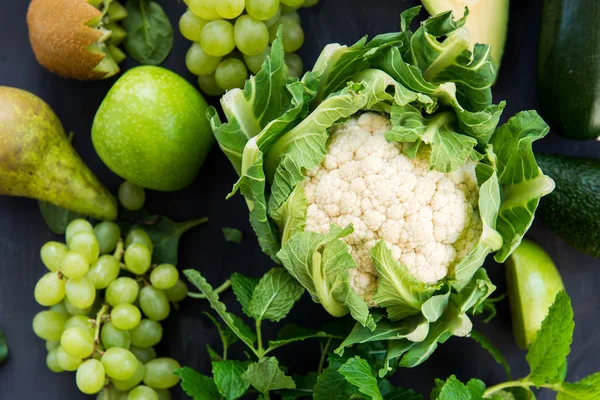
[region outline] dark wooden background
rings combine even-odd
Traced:
[[[53,374],[46,368],[44,343],[31,330],[31,319],[41,308],[33,299],[33,287],[45,270],[39,259],[39,249],[46,241],[58,239],[46,227],[40,215],[35,201],[16,198],[0,197],[0,327],[4,330],[10,345],[10,359],[0,370],[0,400],[70,400],[87,398],[77,390],[72,373]],[[188,189],[174,193],[152,193],[147,203],[153,212],[165,214],[176,220],[208,215],[210,223],[187,234],[180,246],[180,268],[198,268],[216,285],[236,270],[257,277],[274,265],[262,254],[248,224],[245,203],[238,197],[228,201],[224,199],[236,177],[225,157],[215,148],[194,184]],[[93,150],[89,134],[95,112],[114,80],[87,83],[62,79],[46,71],[36,63],[27,38],[26,15],[28,0],[0,0],[0,85],[11,86],[31,91],[49,103],[61,119],[66,130],[76,132],[75,146],[85,161],[112,190],[116,189],[120,180],[105,167]],[[552,256],[560,269],[575,310],[576,327],[573,350],[569,358],[569,379],[575,380],[600,369],[600,324],[597,317],[600,304],[600,261],[580,254],[550,233],[538,221],[530,233]],[[419,2],[406,0],[323,0],[318,7],[301,11],[307,41],[300,53],[310,67],[325,44],[332,42],[351,44],[362,36],[397,30],[400,11]],[[507,118],[518,110],[537,108],[535,84],[536,53],[542,0],[516,0],[511,6],[508,42],[501,73],[495,89],[495,99],[509,101],[504,114]],[[427,363],[412,370],[399,370],[395,378],[398,383],[428,394],[435,377],[446,377],[454,372],[460,378],[479,377],[491,385],[504,380],[503,371],[478,345],[468,339],[453,338],[443,345]],[[205,373],[211,371],[204,345],[219,346],[216,332],[202,313],[210,308],[203,301],[189,300],[166,321],[164,341],[158,351]],[[487,325],[476,321],[476,327],[485,333],[507,356],[516,376],[523,376],[528,372],[524,354],[513,343],[507,302],[501,302],[497,319]],[[539,150],[600,157],[600,143],[567,141],[551,134],[535,147]],[[284,350],[276,354],[297,373],[315,368],[318,361],[318,345],[306,342],[294,352]],[[316,326],[327,319],[325,312],[305,296],[290,318],[308,326]],[[189,44],[176,30],[175,46],[165,65],[193,82],[194,78],[185,68],[184,56]],[[227,244],[219,230],[224,226],[239,227],[245,232],[243,245]],[[186,6],[178,0],[160,0],[175,27]],[[504,292],[504,269],[490,260],[487,265],[500,294]],[[234,304],[233,293],[222,296],[228,304]],[[553,399],[552,393],[543,393],[539,399]],[[276,327],[268,326],[271,334]],[[126,68],[135,64],[127,61]]]

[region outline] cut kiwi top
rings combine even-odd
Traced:
[[[27,15],[30,41],[35,55],[40,64],[61,76],[83,80],[104,79],[116,75],[120,70],[118,65],[125,57],[124,53],[117,47],[123,40],[126,34],[117,22],[127,17],[127,12],[123,6],[116,1],[108,0],[62,0],[58,2],[54,0],[32,0]]]

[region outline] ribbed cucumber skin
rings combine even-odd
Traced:
[[[569,139],[586,140],[595,139],[600,136],[600,55],[600,30],[598,26],[600,19],[600,0],[545,0],[542,17],[538,59],[538,89],[541,106],[541,114],[550,124],[552,130]]]
[[[551,194],[542,198],[536,215],[551,230],[569,244],[580,251],[594,257],[600,257],[600,159],[581,158],[568,156],[537,153],[536,160],[544,172],[555,180],[556,188]]]

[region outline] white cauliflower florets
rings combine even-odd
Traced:
[[[384,136],[391,128],[389,118],[373,113],[365,113],[332,129],[327,155],[319,167],[306,173],[305,188],[308,204],[306,230],[327,234],[331,223],[343,227],[351,223],[355,232],[344,239],[358,267],[350,270],[351,284],[355,291],[372,305],[372,297],[377,289],[377,272],[369,252],[379,241],[384,240],[395,258],[407,267],[414,277],[426,283],[434,283],[447,276],[452,269],[477,243],[482,231],[477,205],[478,188],[475,176],[475,162],[469,162],[460,169],[448,174],[430,170],[429,150],[420,151],[414,161],[402,153],[404,144],[388,143]]]

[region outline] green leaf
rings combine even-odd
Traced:
[[[450,296],[451,290],[449,286],[446,286],[441,293],[433,296],[423,303],[421,307],[421,311],[424,317],[430,322],[434,322],[438,320],[443,314],[447,307]]]
[[[486,389],[486,386],[484,382],[478,379],[472,379],[468,381],[466,386],[472,397],[472,400],[476,400],[484,398],[483,397],[483,395]]]
[[[540,329],[537,333],[536,338],[530,345],[526,358],[531,370],[527,379],[534,383],[537,387],[547,383],[557,383],[561,381],[561,371],[569,353],[574,331],[573,311],[570,299],[564,291],[560,291],[557,295],[544,320]]]
[[[0,328],[0,365],[1,365],[7,360],[9,351],[7,342],[4,334],[2,330]]]
[[[408,351],[413,347],[414,347],[415,343],[405,339],[401,340],[388,341],[387,345],[388,347],[384,361],[383,367],[380,369],[378,374],[380,378],[385,377],[388,373],[393,372],[398,363],[396,361]],[[392,362],[396,363],[393,367]]]
[[[453,375],[446,380],[446,381],[441,388],[435,400],[471,400],[471,393],[468,388]]]
[[[255,287],[249,307],[250,314],[258,321],[265,319],[275,322],[279,321],[287,315],[296,301],[298,301],[304,292],[302,285],[296,280],[283,268],[273,268],[263,276]]]
[[[491,354],[495,361],[503,367],[506,373],[509,380],[512,380],[511,374],[511,370],[509,365],[505,358],[499,350],[479,331],[473,330],[471,333],[470,337],[482,346],[486,350]]]
[[[459,292],[451,295],[451,298],[455,304],[459,307],[461,312],[465,313],[473,309],[478,307],[496,290],[496,286],[492,284],[486,272],[485,268],[479,268],[465,287]]]
[[[298,184],[285,202],[276,210],[271,213],[271,217],[278,227],[281,234],[281,242],[282,246],[286,244],[290,237],[304,230],[306,223],[306,214],[308,206],[303,184]]]
[[[86,218],[82,215],[60,207],[48,202],[38,201],[38,205],[43,218],[49,229],[55,234],[64,235],[68,224],[72,221],[79,218]]]
[[[389,319],[395,321],[403,319],[412,315],[419,314],[424,303],[432,296],[437,287],[430,286],[414,278],[405,266],[401,264],[393,257],[391,252],[385,243],[380,240],[371,250],[371,254],[379,275],[378,288],[376,293],[373,297],[373,301],[381,307],[385,307],[387,311]]]
[[[207,312],[203,313],[213,322],[217,329],[221,340],[223,345],[224,353],[225,354],[227,353],[228,349],[231,345],[239,340],[238,336],[228,327],[223,327],[220,323],[214,316]]]
[[[503,262],[519,244],[532,223],[540,198],[552,192],[555,185],[552,179],[542,173],[536,162],[532,147],[533,142],[546,136],[550,129],[540,116],[534,111],[519,112],[505,124],[498,128],[491,141],[494,152],[497,156],[498,179],[502,190],[502,202],[497,219],[496,228],[504,240],[502,247],[495,256],[496,262]]]
[[[225,304],[219,301],[219,296],[213,289],[203,276],[198,271],[192,270],[185,270],[184,274],[190,282],[200,290],[207,298],[211,306],[219,315],[230,329],[234,332],[236,336],[250,348],[254,351],[254,344],[256,337],[250,328],[238,317],[231,313],[227,312]]]
[[[142,64],[151,65],[159,65],[167,58],[173,46],[173,29],[168,17],[161,6],[156,1],[150,0],[127,0],[124,5],[128,12],[128,16],[122,23],[123,28],[128,32],[124,42],[124,46],[128,54],[137,61]]]
[[[246,370],[248,368],[249,362],[238,361],[234,360],[228,360],[224,361],[212,362],[212,370],[215,384],[223,397],[227,400],[234,400],[240,398],[246,391],[249,387],[249,383],[242,379],[242,375]]]
[[[208,222],[208,218],[200,218],[183,222],[175,222],[166,217],[159,217],[158,222],[154,216],[153,218],[143,225],[133,227],[143,229],[150,237],[154,245],[153,256],[153,263],[158,264],[168,263],[176,266],[178,262],[178,254],[179,240],[184,233],[193,228]]]
[[[247,277],[239,273],[235,273],[231,276],[232,288],[234,293],[238,301],[242,307],[243,312],[248,316],[252,317],[250,310],[249,311],[250,304],[254,290],[259,281],[259,279]]]
[[[340,336],[335,335],[322,331],[299,327],[297,324],[287,324],[279,331],[276,340],[269,340],[269,347],[267,351],[271,351],[279,347],[300,341],[313,338],[340,338]]]
[[[600,396],[600,372],[588,376],[577,382],[571,383],[565,382],[552,388],[557,392],[557,400],[597,400]]]
[[[357,387],[347,381],[346,378],[337,371],[337,367],[330,365],[326,370],[319,375],[314,390],[313,396],[314,400],[346,400],[354,398],[359,394]]]
[[[316,384],[317,380],[317,373],[310,373],[305,376],[294,376],[294,380],[296,384],[296,389],[284,389],[276,391],[277,394],[281,395],[282,400],[294,400],[302,398],[312,398],[313,390]]]
[[[513,388],[508,388],[504,390],[509,393],[513,396],[514,400],[534,400],[536,399],[535,395],[530,389],[521,387],[511,387]]]
[[[241,230],[234,228],[223,227],[222,230],[226,241],[229,242],[238,244],[242,242],[243,238],[243,234]]]
[[[221,355],[218,354],[210,345],[211,344],[206,344],[207,353],[208,353],[210,361],[212,362],[217,361],[221,361],[222,359]]]
[[[219,392],[215,383],[212,378],[203,375],[188,367],[182,367],[173,373],[182,379],[180,384],[182,388],[188,396],[195,400],[221,400],[223,398]]]
[[[423,400],[423,397],[419,394],[410,389],[399,388],[395,388],[394,390],[384,395],[384,400]]]
[[[360,392],[374,400],[384,400],[378,388],[377,379],[373,376],[370,365],[366,361],[359,357],[355,357],[349,359],[346,363],[339,368],[339,372],[344,376],[347,381],[357,387]]]
[[[274,357],[261,358],[258,362],[251,363],[242,377],[246,381],[261,393],[264,394],[270,391],[281,389],[295,389],[295,384],[292,378],[285,375],[283,371],[279,368],[278,360]]]

